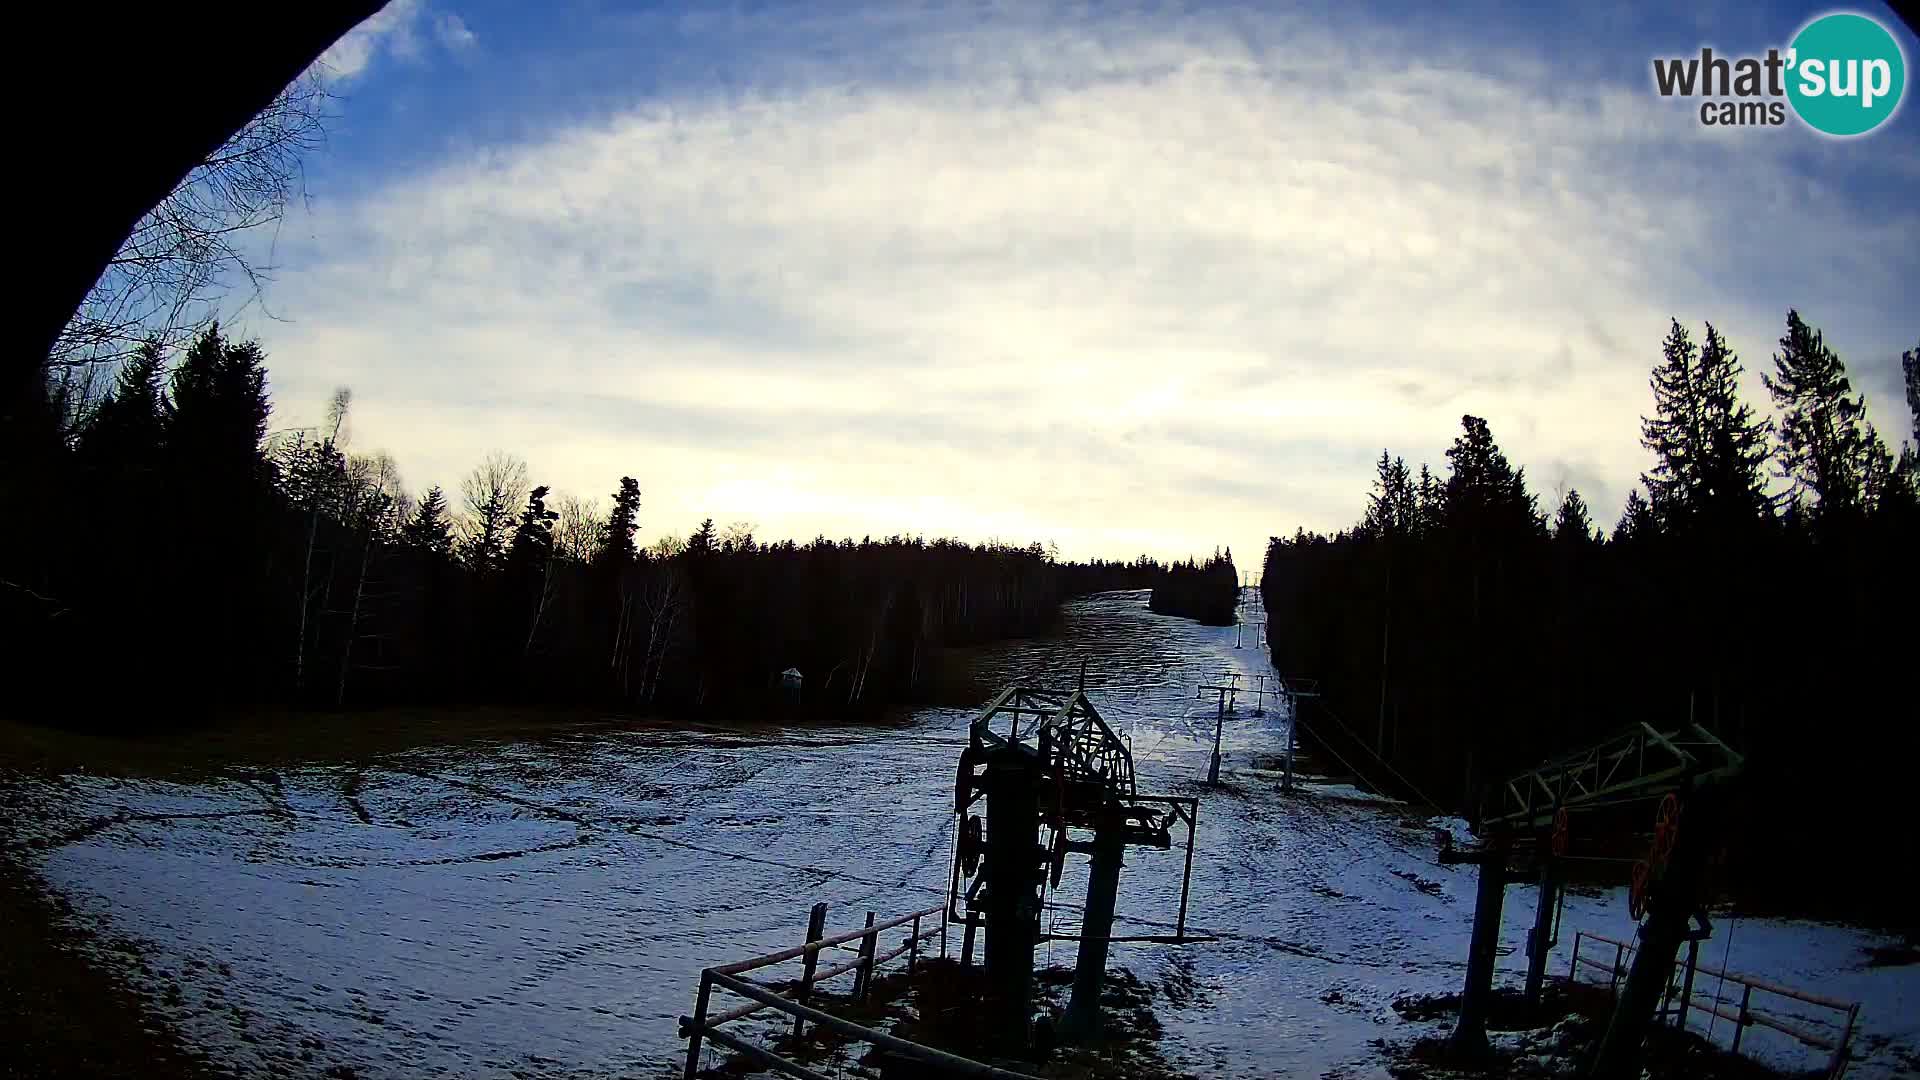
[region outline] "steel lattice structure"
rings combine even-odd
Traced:
[[[1525,831],[1548,827],[1559,809],[1595,809],[1713,783],[1735,776],[1744,766],[1744,757],[1695,723],[1665,734],[1642,721],[1610,738],[1520,773],[1501,783],[1491,797],[1496,804],[1481,820],[1480,831]]]

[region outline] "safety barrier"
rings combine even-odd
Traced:
[[[1849,1062],[1848,1052],[1862,1003],[1842,1001],[1723,969],[1716,971],[1696,968],[1695,955],[1690,949],[1686,963],[1676,963],[1659,1014],[1662,1018],[1671,1016],[1676,1027],[1684,1028],[1689,1010],[1697,1008],[1734,1024],[1730,1050],[1739,1054],[1746,1028],[1757,1025],[1776,1030],[1809,1047],[1831,1051],[1824,1076],[1830,1080],[1842,1077]],[[1576,932],[1567,982],[1575,982],[1582,967],[1609,972],[1609,989],[1617,993],[1635,949],[1634,945],[1594,933]],[[1751,1007],[1755,990],[1842,1013],[1837,1037],[1809,1030]],[[1581,954],[1583,940],[1614,947],[1612,963]],[[1719,995],[1727,982],[1742,987],[1736,1012],[1725,1009],[1732,1001]],[[1697,985],[1702,977],[1721,980],[1712,993]]]
[[[979,1077],[988,1080],[1030,1080],[1034,1078],[928,1047],[841,1018],[806,1004],[815,984],[853,972],[853,997],[864,1002],[870,993],[874,973],[885,964],[905,954],[909,973],[916,967],[921,942],[939,935],[943,957],[946,952],[946,922],[922,932],[922,919],[941,917],[944,908],[936,906],[876,923],[874,913],[868,912],[863,927],[830,935],[823,934],[827,904],[817,903],[811,908],[805,944],[702,970],[693,1016],[680,1018],[680,1034],[688,1040],[684,1079],[694,1080],[704,1040],[729,1048],[766,1067],[808,1080],[829,1080],[823,1074],[732,1033],[720,1030],[720,1026],[771,1008],[794,1018],[793,1037],[799,1039],[807,1022],[938,1070],[940,1075]],[[744,973],[797,959],[802,961],[802,972],[787,998],[774,986],[742,977]],[[816,970],[821,952],[858,939],[857,959],[823,970]],[[748,1003],[717,1013],[708,1012],[715,987],[745,999]],[[877,953],[880,933],[903,926],[911,927],[901,945],[883,954]]]

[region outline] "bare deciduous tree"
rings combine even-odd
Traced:
[[[168,349],[180,346],[209,321],[234,288],[247,290],[249,302],[256,301],[273,268],[245,234],[280,221],[290,203],[304,194],[303,158],[322,144],[330,94],[316,74],[308,74],[282,90],[267,107],[194,168],[157,206],[141,217],[51,347],[48,358],[50,367],[73,368],[120,361],[149,339]]]
[[[462,481],[462,492],[466,512],[461,524],[463,556],[475,570],[484,573],[497,569],[503,560],[515,516],[529,494],[528,466],[525,461],[504,451],[494,451]]]
[[[371,455],[353,455],[347,466],[346,522],[355,530],[360,542],[360,558],[343,643],[335,697],[336,706],[344,703],[354,646],[358,638],[366,601],[369,572],[378,550],[391,548],[404,517],[405,495],[398,468],[390,454],[381,451]]]
[[[293,440],[281,445],[278,463],[287,476],[294,503],[307,509],[309,518],[299,597],[294,682],[295,693],[302,691],[305,677],[310,615],[314,601],[313,564],[322,513],[339,514],[348,491],[343,479],[344,464],[340,452],[342,433],[351,405],[351,390],[345,386],[337,388],[330,399],[324,437],[316,432],[313,442],[308,443],[306,429],[295,431]]]
[[[721,535],[721,550],[738,551],[747,551],[753,549],[756,523],[748,521],[741,520],[733,522],[726,526]]]
[[[651,703],[657,693],[668,655],[685,642],[685,621],[683,615],[689,603],[689,587],[684,571],[674,562],[662,562],[644,569],[644,578],[638,600],[646,614],[647,630],[646,648],[641,665],[641,701]]]
[[[607,520],[606,513],[599,499],[585,499],[571,495],[561,495],[556,504],[559,515],[554,532],[556,557],[583,565],[591,561],[604,543]]]

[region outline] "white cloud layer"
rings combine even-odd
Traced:
[[[911,532],[1057,541],[1068,555],[1188,555],[1228,542],[1250,570],[1268,534],[1354,521],[1381,446],[1436,465],[1465,411],[1481,415],[1543,493],[1578,485],[1608,526],[1645,459],[1636,438],[1667,316],[1720,324],[1756,372],[1796,303],[1855,367],[1886,364],[1920,332],[1907,308],[1920,231],[1913,210],[1869,220],[1803,170],[1857,168],[1872,146],[1822,144],[1802,130],[1712,133],[1631,82],[1567,89],[1522,56],[1480,56],[1470,69],[1436,49],[1395,53],[1306,26],[1109,18],[1095,36],[1071,27],[928,28],[889,44],[889,77],[863,78],[853,35],[834,64],[782,72],[764,85],[657,99],[537,142],[466,152],[298,223],[311,243],[289,255],[272,306],[292,321],[254,326],[269,348],[282,419],[317,413],[331,385],[353,386],[361,441],[393,450],[415,483],[448,485],[494,446],[527,455],[541,483],[604,496],[624,473],[641,479],[648,533],[684,532],[702,517],[755,520],[761,536]],[[335,48],[344,73],[412,37],[426,9],[396,3],[393,24]],[[472,43],[463,23],[435,21],[439,41]],[[1896,432],[1894,400],[1876,412]]]
[[[324,53],[315,65],[323,78],[336,83],[350,82],[360,77],[379,56],[384,55],[404,62],[417,63],[426,59],[427,47],[422,38],[428,33],[448,53],[461,53],[475,46],[478,40],[458,14],[432,11],[424,0],[391,0],[383,8],[344,36]]]

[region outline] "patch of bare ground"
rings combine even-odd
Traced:
[[[1057,1044],[1049,1033],[1057,1028],[1072,981],[1071,969],[1049,968],[1036,973],[1036,995],[1046,1012],[1038,1042],[1047,1051],[1022,1051],[1007,1046],[990,1028],[981,1005],[986,991],[983,969],[937,958],[922,961],[912,975],[900,970],[876,977],[869,1001],[816,991],[809,1003],[835,1015],[945,1052],[1050,1080],[1194,1080],[1169,1064],[1158,1049],[1162,1031],[1152,1006],[1157,991],[1125,969],[1110,969],[1103,992],[1103,1028],[1097,1039],[1076,1045]],[[801,1064],[820,1067],[830,1062],[857,1062],[862,1072],[883,1078],[940,1076],[924,1063],[900,1060],[837,1033],[810,1026],[800,1040],[784,1037],[767,1047]],[[761,1067],[737,1053],[698,1075],[712,1080],[759,1074]]]
[[[1605,1028],[1613,998],[1605,989],[1594,987],[1549,986],[1539,1007],[1528,1007],[1519,991],[1496,990],[1488,1022],[1490,1052],[1475,1060],[1461,1060],[1449,1047],[1450,1026],[1458,1014],[1458,994],[1398,998],[1391,1005],[1408,1022],[1446,1025],[1442,1030],[1404,1040],[1378,1040],[1375,1045],[1387,1060],[1386,1072],[1397,1080],[1465,1080],[1484,1077],[1550,1078],[1568,1080],[1583,1076]],[[1822,1075],[1821,1071],[1783,1072],[1716,1046],[1697,1034],[1658,1024],[1649,1035],[1644,1062],[1643,1080],[1801,1080]]]
[[[65,918],[64,901],[48,896],[26,870],[13,861],[0,856],[0,1077],[6,1080],[129,1077],[157,1080],[197,1080],[218,1075],[203,1056],[187,1048],[145,997],[88,952],[111,950],[125,953],[131,967],[143,963],[132,944],[103,941]]]

